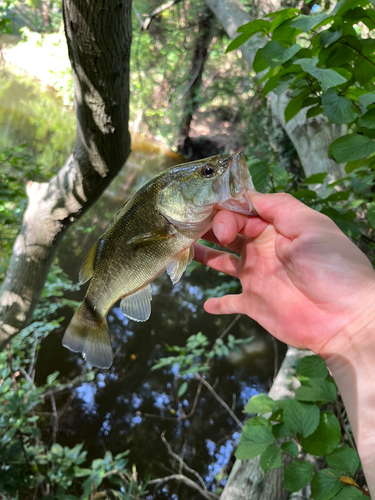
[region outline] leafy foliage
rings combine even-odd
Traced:
[[[354,486],[358,488],[353,498],[365,498],[353,478],[360,467],[359,457],[356,451],[347,444],[353,442],[351,435],[342,436],[341,427],[336,414],[340,405],[336,391],[327,390],[327,383],[334,385],[327,377],[327,372],[320,357],[314,355],[301,359],[296,368],[296,374],[302,385],[297,389],[300,401],[310,401],[312,384],[317,394],[314,400],[320,400],[317,404],[303,402],[293,399],[274,401],[266,395],[253,396],[245,407],[245,412],[250,413],[257,412],[262,414],[268,411],[265,417],[253,417],[247,421],[242,433],[236,454],[237,458],[245,460],[260,455],[260,466],[265,473],[271,468],[281,466],[280,455],[287,453],[293,458],[293,462],[284,469],[284,487],[291,492],[296,492],[311,483],[311,498],[318,500],[328,500]],[[301,451],[317,457],[324,457],[330,468],[319,469],[316,463],[303,459]],[[342,498],[352,498],[346,494],[342,493]]]

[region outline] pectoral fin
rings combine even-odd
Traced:
[[[150,316],[151,310],[152,290],[150,285],[147,286],[133,294],[123,298],[120,304],[120,308],[123,314],[129,318],[133,320],[142,322],[147,320]]]
[[[127,241],[127,244],[138,243],[161,240],[163,239],[172,237],[177,231],[172,225],[165,225],[167,226],[159,227],[154,229],[140,234],[134,237]]]
[[[178,255],[167,267],[167,271],[170,277],[173,284],[177,283],[180,279],[186,269],[187,265],[191,263],[194,255],[194,250],[193,246],[191,246]]]

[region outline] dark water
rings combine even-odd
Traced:
[[[182,457],[189,467],[197,471],[213,491],[218,483],[215,479],[216,474],[228,472],[240,430],[229,414],[204,386],[197,396],[199,381],[192,375],[180,377],[178,365],[170,369],[151,371],[151,367],[160,357],[172,355],[166,351],[166,344],[183,346],[189,336],[202,332],[213,343],[233,321],[234,316],[211,316],[203,311],[204,290],[231,280],[201,266],[183,277],[179,283],[173,287],[168,276],[162,276],[153,283],[152,317],[145,323],[138,323],[124,318],[117,304],[109,313],[108,320],[113,347],[116,354],[113,366],[108,370],[97,371],[93,382],[83,384],[71,393],[62,395],[57,402],[60,408],[66,406],[59,422],[58,443],[71,446],[84,440],[89,460],[102,456],[107,449],[114,454],[130,449],[130,465],[135,464],[140,478],[165,476],[179,471],[178,465],[169,456],[161,437],[163,431],[174,452]],[[239,419],[243,419],[243,406],[253,394],[267,390],[274,374],[275,366],[275,345],[279,364],[285,351],[279,344],[273,343],[269,335],[248,317],[241,317],[229,332],[237,338],[256,337],[241,354],[214,361],[207,379],[221,398],[230,406]],[[161,155],[159,150],[142,152],[140,147],[138,152],[132,155],[123,171],[97,203],[69,232],[62,243],[57,256],[59,265],[76,283],[81,262],[91,246],[102,233],[132,191],[141,185],[150,177],[176,161],[169,155]],[[86,371],[86,363],[80,356],[61,347],[61,338],[73,311],[66,307],[63,312],[66,319],[60,331],[52,334],[43,342],[37,364],[37,382],[43,382],[48,375],[58,370],[63,381]],[[155,498],[191,499],[200,497],[185,486],[180,486],[176,483],[166,483],[153,493]],[[69,295],[71,299],[82,300],[86,288],[82,287],[80,291]],[[188,382],[188,389],[182,397],[178,398],[178,390],[183,382]]]

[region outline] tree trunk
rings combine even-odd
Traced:
[[[259,465],[259,456],[254,459],[245,461],[241,460],[236,460],[220,499],[221,500],[287,500],[291,494],[283,488],[283,473],[285,467],[293,460],[283,453],[282,460],[283,466],[269,471],[265,475]],[[292,377],[296,365],[299,359],[307,355],[311,354],[310,351],[299,350],[295,348],[289,347],[285,358],[268,395],[274,399],[283,399],[292,397],[294,393],[292,389]],[[304,490],[301,490],[301,496],[293,496],[294,500],[306,498]]]
[[[180,137],[178,141],[178,150],[179,154],[189,157],[189,136],[191,123],[194,113],[199,105],[199,98],[198,96],[202,81],[202,77],[206,61],[209,55],[208,48],[213,36],[213,23],[214,17],[211,10],[207,9],[199,16],[198,29],[198,33],[193,52],[190,70],[189,74],[193,76],[188,89],[185,95],[180,128]]]
[[[332,178],[337,178],[343,176],[344,172],[343,166],[336,163],[328,157],[328,145],[343,134],[342,128],[329,123],[325,116],[321,115],[310,119],[306,119],[306,108],[301,111],[285,125],[284,112],[289,100],[286,92],[279,97],[271,91],[269,98],[273,115],[285,130],[297,151],[306,176],[321,172],[328,172]],[[252,19],[243,4],[238,0],[205,0],[206,5],[212,10],[219,20],[230,38],[234,38],[238,35],[237,28],[242,25],[251,21]],[[239,48],[244,58],[251,68],[257,50],[265,44],[265,39],[256,35]],[[276,10],[280,6],[275,4],[270,7]]]
[[[21,230],[16,240],[9,268],[0,292],[0,348],[4,348],[11,338],[30,321],[58,245],[67,228],[90,207],[102,193],[123,166],[130,152],[130,136],[128,130],[129,106],[129,67],[131,36],[131,0],[96,1],[78,0],[65,0],[63,6],[64,22],[73,76],[77,122],[77,139],[71,155],[64,166],[49,183],[30,183],[27,187],[28,205],[23,218]]]

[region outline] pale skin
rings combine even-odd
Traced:
[[[216,250],[197,244],[195,248],[195,260],[239,279],[243,290],[241,294],[209,299],[204,306],[206,311],[212,314],[226,314],[241,313],[250,316],[278,339],[292,346],[311,350],[322,357],[329,367],[341,393],[355,437],[370,493],[375,497],[375,360],[375,274],[369,260],[340,230],[329,218],[313,210],[286,194],[265,194],[250,193],[249,197],[260,217],[249,217],[224,210],[217,213],[213,222],[213,229],[205,235],[205,239],[216,242],[237,254]]]

